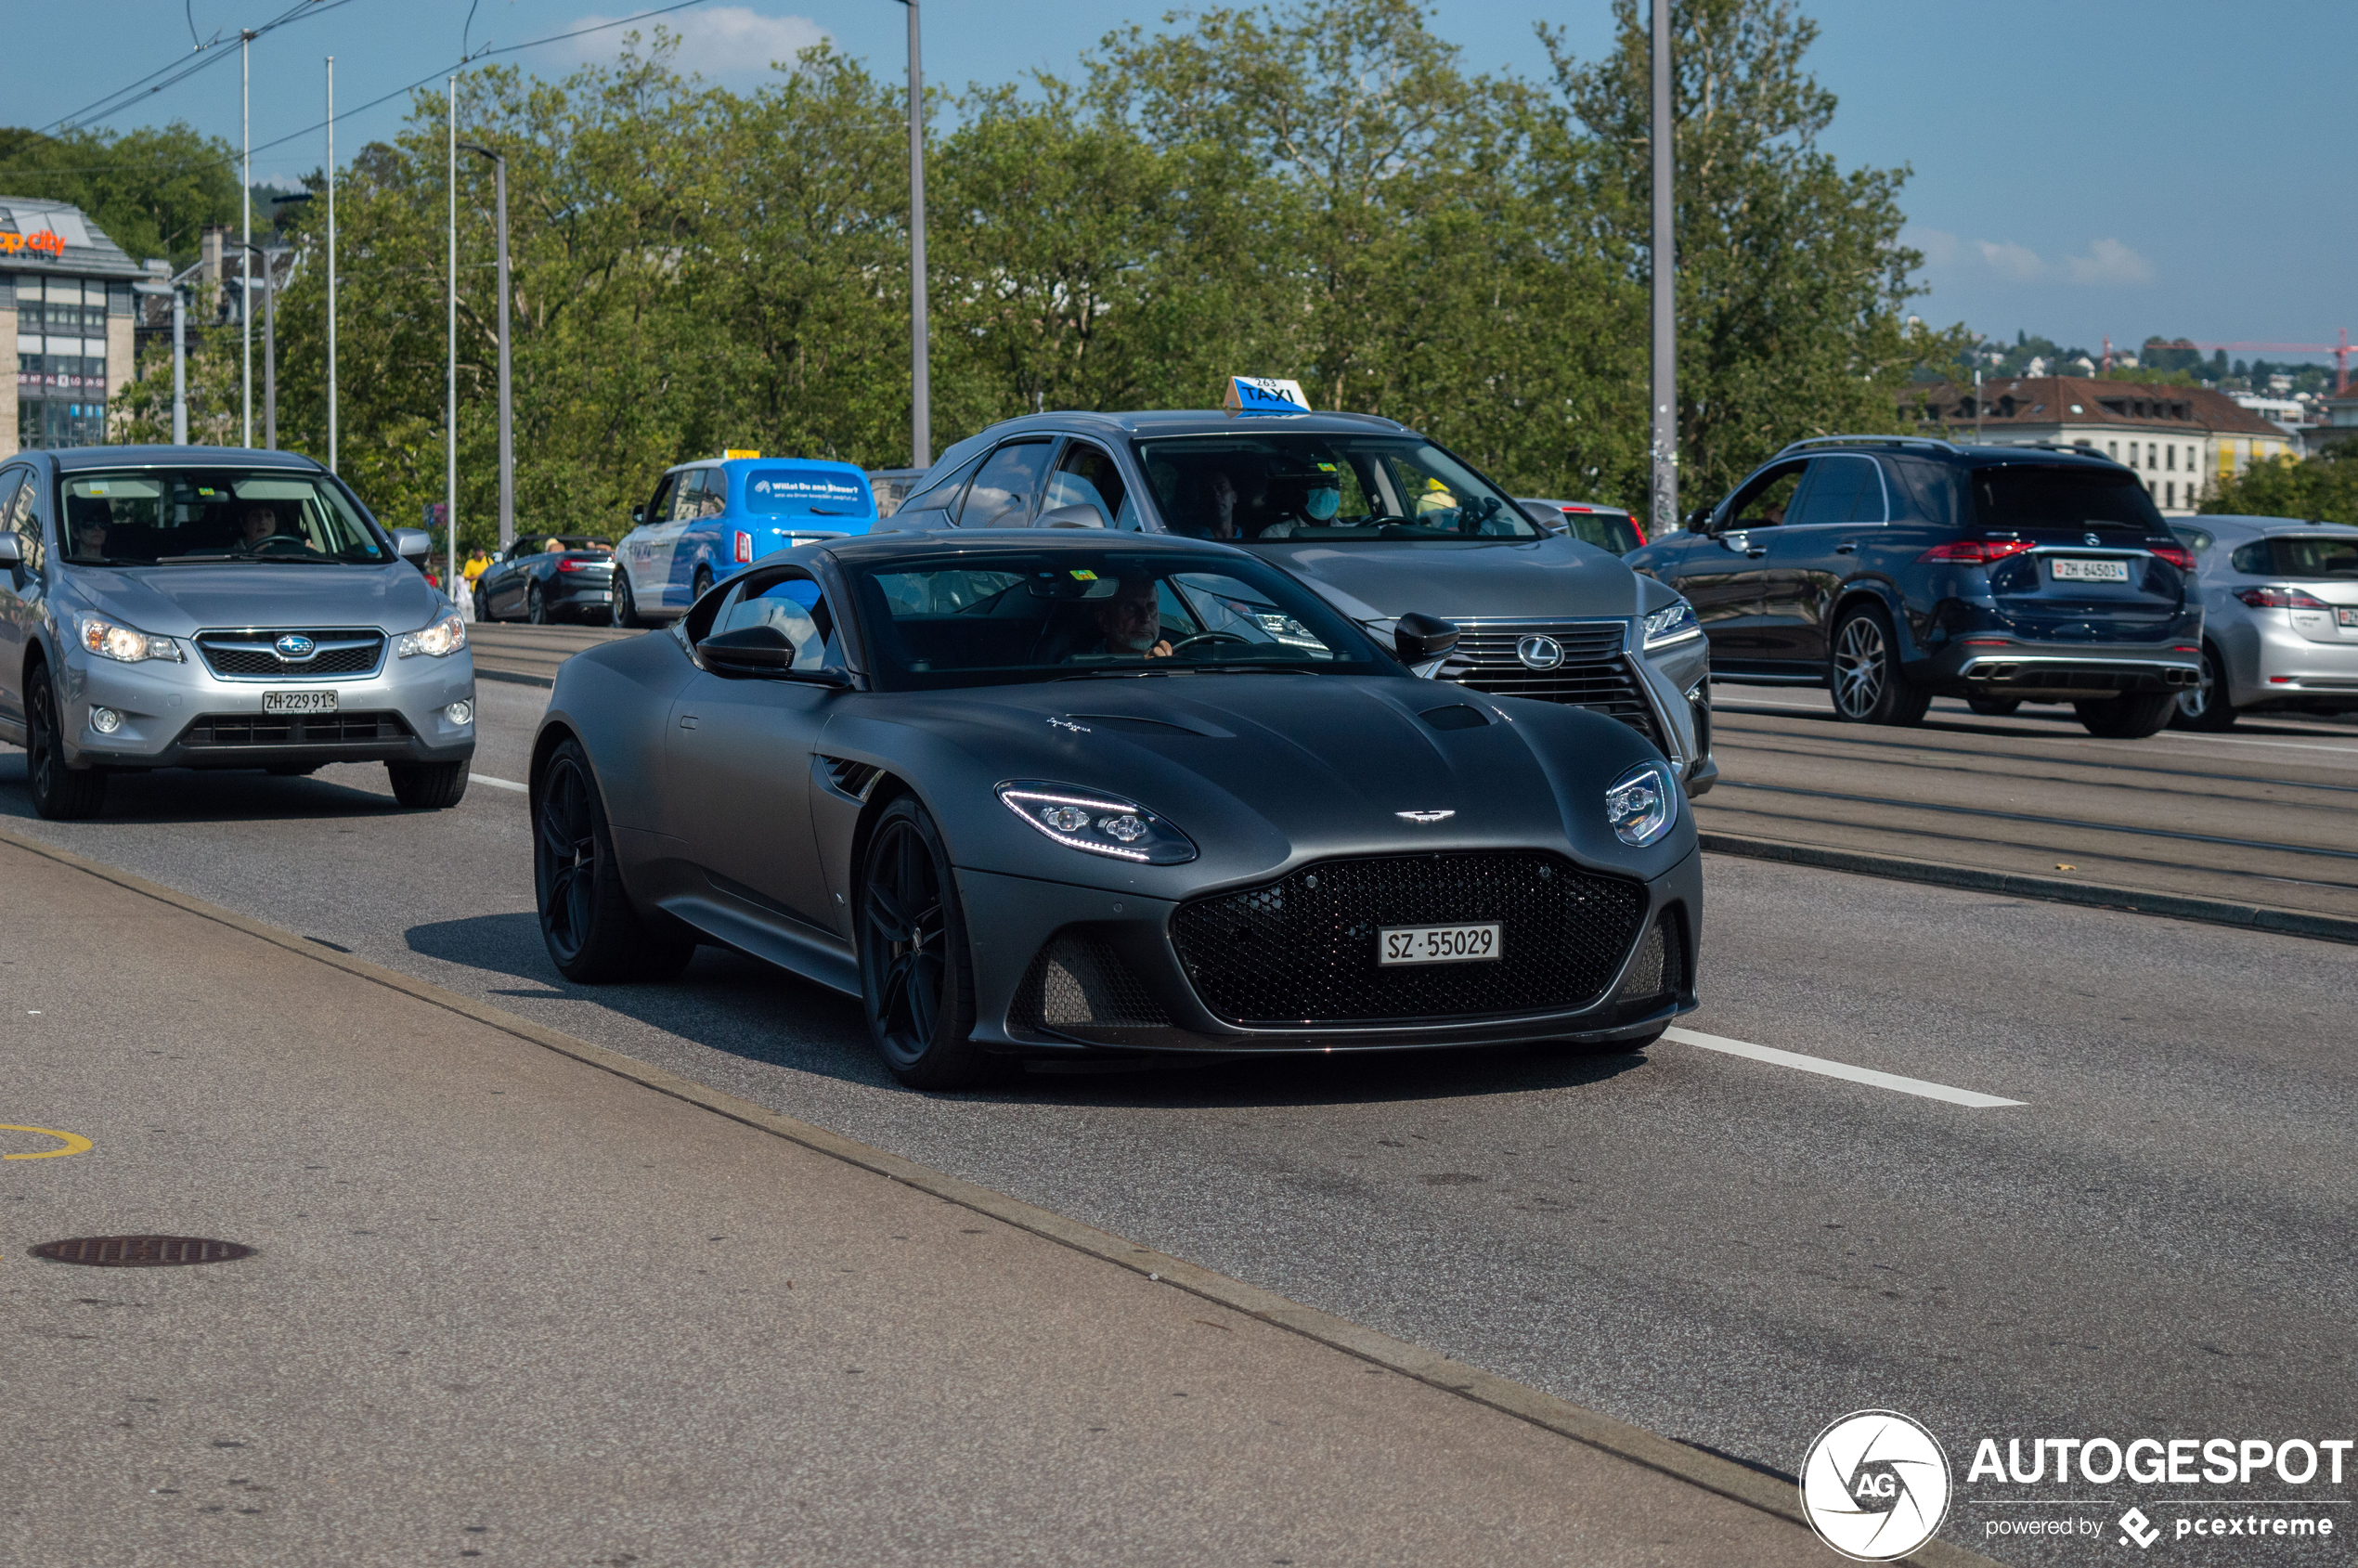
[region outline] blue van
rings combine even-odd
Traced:
[[[633,527],[615,548],[614,624],[635,628],[678,617],[710,588],[764,556],[810,540],[869,532],[878,512],[867,475],[852,463],[801,458],[733,457],[681,464],[666,472],[648,503],[632,513]]]

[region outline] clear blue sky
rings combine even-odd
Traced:
[[[2276,0],[2238,7],[2185,0],[1989,0],[1963,8],[1870,0],[1801,0],[1823,30],[1811,65],[1842,100],[1828,147],[1845,164],[1909,165],[1910,240],[1927,254],[1921,314],[2011,340],[2019,328],[2093,348],[2102,335],[2131,344],[2153,331],[2210,341],[2329,342],[2336,328],[2358,328],[2351,260],[2358,246],[2346,75],[2358,57],[2358,7],[2341,0]],[[512,44],[633,13],[667,0],[314,0],[319,8],[253,45],[255,143],[271,142],[320,119],[322,56],[338,56],[339,149],[345,155],[397,124],[404,101],[348,111],[458,58],[473,3],[472,42]],[[8,119],[39,127],[190,53],[192,38],[259,24],[295,0],[113,0],[73,6],[12,0],[7,31],[18,58],[51,63],[13,73]],[[1133,19],[1153,26],[1169,6],[1108,0],[926,0],[926,74],[939,85],[1009,80],[1037,69],[1066,73],[1106,30]],[[753,85],[767,57],[823,33],[887,76],[904,70],[905,11],[893,0],[707,0],[667,19],[689,36],[688,62],[731,87]],[[1462,48],[1469,68],[1546,77],[1532,24],[1548,20],[1585,56],[1601,52],[1611,38],[1606,0],[1438,0],[1432,25]],[[234,141],[239,134],[238,68],[233,57],[110,119],[118,126],[180,117]],[[504,58],[551,76],[615,46],[616,30]],[[256,176],[288,180],[322,162],[317,132],[257,155]]]

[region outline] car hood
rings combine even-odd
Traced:
[[[1644,878],[1658,875],[1692,846],[1691,825],[1643,849],[1620,843],[1603,819],[1603,791],[1625,770],[1659,755],[1636,732],[1610,719],[1558,705],[1505,700],[1411,678],[1210,674],[1082,680],[927,694],[897,693],[850,704],[830,722],[823,746],[923,780],[963,867],[1181,896],[1208,883],[1264,877],[1307,859],[1516,846],[1551,849],[1594,866]],[[1200,859],[1184,866],[1139,866],[1066,849],[1028,827],[992,797],[998,784],[1030,779],[1120,796],[1161,816],[1195,839]],[[1441,730],[1423,715],[1443,708],[1472,708],[1489,722]],[[1419,824],[1400,813],[1452,813]]]
[[[91,611],[121,618],[151,634],[186,637],[202,629],[239,628],[377,628],[394,635],[423,628],[446,601],[413,566],[398,562],[385,566],[225,564],[69,569],[69,585]]]
[[[1641,592],[1637,576],[1615,556],[1574,539],[1554,537],[1538,539],[1406,541],[1344,545],[1317,541],[1252,543],[1247,548],[1308,581],[1341,610],[1359,620],[1392,618],[1412,611],[1453,620],[1626,617],[1639,613]]]

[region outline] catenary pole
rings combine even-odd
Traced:
[[[1671,0],[1652,0],[1652,526],[1649,537],[1657,537],[1680,526],[1678,493],[1678,409],[1676,363],[1676,287]]]
[[[456,578],[457,486],[458,481],[456,356],[456,322],[458,290],[456,215],[456,155],[455,121],[456,74],[448,78],[447,194],[448,201],[447,254],[448,282],[447,330],[446,471],[446,505],[445,519],[448,574],[445,579],[447,592]]]
[[[182,289],[175,286],[172,301],[174,345],[173,444],[180,447],[188,445],[188,413],[186,385],[186,326],[185,295]]]
[[[328,466],[331,474],[338,467],[337,343],[337,303],[334,125],[333,56],[326,57],[326,111],[327,279],[327,427]]]
[[[926,248],[926,217],[924,178],[924,127],[919,0],[901,0],[907,9],[908,32],[909,127],[911,171],[911,235],[913,375],[913,466],[921,470],[931,466],[928,306]]]
[[[504,153],[477,144],[459,144],[460,149],[490,161],[495,170],[498,298],[499,495],[499,539],[503,548],[514,538],[512,422],[512,357],[510,337],[510,265],[507,219],[506,161]]]
[[[252,254],[251,214],[252,197],[250,83],[250,45],[256,33],[247,29],[240,34],[241,105],[241,224],[240,290],[238,302],[241,329],[241,446],[253,447],[253,393],[251,314],[252,290],[251,262]]]

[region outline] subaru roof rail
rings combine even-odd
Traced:
[[[1950,441],[1933,437],[1884,434],[1836,434],[1799,439],[1789,443],[1778,452],[1778,456],[1805,448],[1832,445],[1879,445],[1921,447],[1953,452],[1963,449]]]

